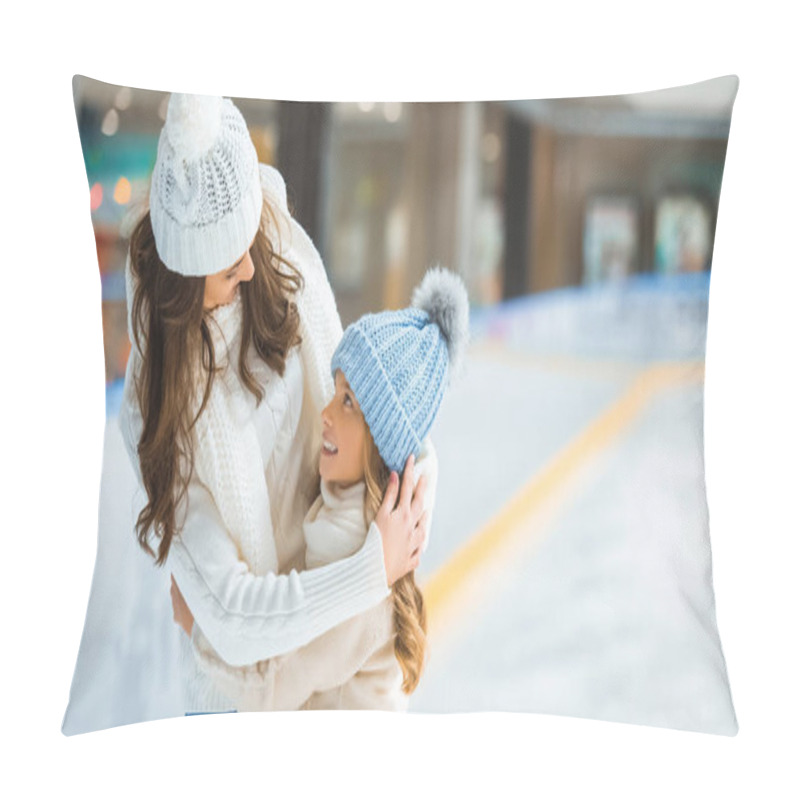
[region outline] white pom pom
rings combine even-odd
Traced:
[[[222,120],[223,98],[214,96],[182,94],[172,94],[169,101],[165,126],[166,133],[177,156],[184,159],[190,159],[204,154],[212,147],[218,136]]]
[[[439,327],[447,345],[450,371],[451,376],[458,373],[462,365],[469,337],[469,304],[467,290],[462,280],[454,273],[441,267],[434,267],[427,272],[421,283],[414,291],[412,298],[412,305],[426,312],[434,323]]]

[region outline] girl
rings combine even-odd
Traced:
[[[335,379],[335,397],[322,412],[322,435],[320,469],[321,492],[306,516],[303,526],[307,567],[321,566],[351,555],[361,547],[371,521],[375,518],[393,469],[400,469],[409,455],[419,454],[440,405],[446,380],[462,359],[468,328],[468,303],[465,285],[452,273],[437,268],[429,272],[414,294],[412,308],[367,315],[347,329],[332,358],[331,371]],[[426,623],[423,598],[411,572],[392,586],[392,596],[383,602],[383,616],[372,615],[348,622],[349,637],[339,643],[358,650],[358,658],[343,664],[340,652],[319,652],[319,669],[310,674],[297,667],[300,651],[241,670],[231,670],[196,634],[193,638],[198,657],[208,673],[241,710],[330,709],[405,709],[408,695],[416,688],[424,664]],[[190,633],[192,619],[179,597],[173,594],[178,622]]]
[[[418,564],[427,524],[423,517],[427,478],[435,482],[436,456],[419,461],[420,483],[408,469],[403,479],[400,510],[392,510],[398,493],[389,491],[360,549],[348,558],[322,568],[305,571],[301,523],[315,495],[320,411],[334,392],[328,365],[343,332],[322,262],[309,238],[288,213],[284,182],[276,170],[260,165],[243,118],[230,99],[173,94],[159,142],[147,209],[132,232],[127,269],[130,352],[119,422],[128,451],[144,491],[144,504],[136,524],[139,543],[161,564],[167,564],[206,640],[229,664],[243,665],[291,651],[322,635],[335,642],[333,627],[380,605],[394,583]],[[213,687],[189,648],[184,647],[183,670],[187,712],[231,710],[232,702]]]

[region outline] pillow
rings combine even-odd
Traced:
[[[471,341],[463,373],[451,381],[430,434],[436,459],[435,515],[416,579],[424,594],[428,620],[428,660],[407,708],[423,712],[508,711],[539,712],[729,735],[738,729],[715,614],[703,456],[703,381],[711,261],[730,119],[739,80],[730,76],[688,86],[628,96],[475,103],[296,103],[236,98],[261,166],[262,188],[293,244],[287,254],[322,262],[343,326],[369,312],[404,307],[429,266],[442,263],[460,276],[469,291]],[[188,713],[201,708],[187,690],[187,670],[197,670],[221,692],[223,710],[247,707],[231,699],[239,675],[263,689],[333,658],[323,638],[357,615],[325,611],[303,661],[291,660],[296,648],[276,649],[269,660],[228,664],[204,630],[203,600],[182,586],[195,621],[191,642],[173,620],[169,567],[159,567],[137,542],[136,520],[147,499],[126,444],[125,383],[132,352],[126,260],[131,232],[143,213],[169,100],[168,93],[113,85],[75,75],[73,86],[101,276],[106,379],[106,419],[96,567],[63,730],[66,735]],[[281,572],[299,566],[278,551]],[[243,623],[231,640],[256,637]],[[298,486],[296,502],[311,504]]]

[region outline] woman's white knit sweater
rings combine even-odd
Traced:
[[[379,605],[388,594],[380,533],[373,522],[362,547],[351,557],[318,569],[304,571],[303,519],[316,493],[322,409],[334,393],[329,361],[343,331],[320,256],[303,230],[288,214],[284,181],[275,169],[261,165],[262,187],[277,213],[279,227],[269,232],[275,246],[303,275],[304,287],[297,297],[302,344],[288,354],[284,376],[277,375],[249,350],[248,363],[265,396],[259,405],[241,383],[237,367],[241,329],[241,300],[218,308],[208,316],[220,373],[215,376],[210,400],[193,431],[195,467],[167,563],[195,619],[195,628],[228,665],[242,666],[295,650],[349,619]],[[142,358],[134,344],[128,364],[119,422],[130,457],[140,479],[137,450],[143,424],[134,386]],[[231,700],[218,692],[200,666],[195,652],[186,646],[184,664],[187,711],[205,711],[231,709]],[[428,506],[435,490],[436,454],[420,463],[418,473],[429,472]],[[129,336],[133,280],[128,267]]]
[[[405,710],[409,701],[402,690],[403,675],[394,652],[395,633],[392,598],[386,598],[379,606],[344,623],[308,646],[281,657],[258,663],[246,669],[234,669],[224,663],[199,635],[193,634],[198,659],[220,690],[230,697],[239,710],[256,711],[303,709],[355,709]],[[367,530],[364,519],[365,484],[361,482],[345,489],[322,481],[320,494],[309,511],[303,526],[306,545],[306,564],[310,569],[353,555],[363,545]]]

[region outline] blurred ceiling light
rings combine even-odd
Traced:
[[[489,163],[494,163],[499,158],[501,147],[500,137],[495,133],[489,132],[483,135],[481,146],[481,152],[484,160]]]
[[[127,109],[131,105],[132,97],[132,90],[128,87],[122,87],[117,93],[115,98],[114,105],[118,110],[123,111]]]
[[[165,96],[161,101],[159,105],[158,112],[158,116],[162,121],[166,121],[168,105],[169,101],[169,95],[165,95]]]
[[[116,109],[113,108],[108,111],[103,119],[101,127],[102,133],[108,136],[113,136],[117,132],[119,125],[119,115]]]
[[[400,103],[394,102],[388,102],[383,104],[383,113],[386,120],[390,122],[395,122],[399,120],[402,112],[402,107]]]
[[[372,102],[358,102],[358,106],[361,111],[367,113],[373,110],[375,104]]]
[[[96,211],[102,203],[103,197],[103,192],[101,183],[97,182],[90,188],[90,205],[91,211]]]
[[[115,202],[120,205],[125,205],[131,200],[131,184],[125,176],[119,178],[116,184],[113,195]]]

